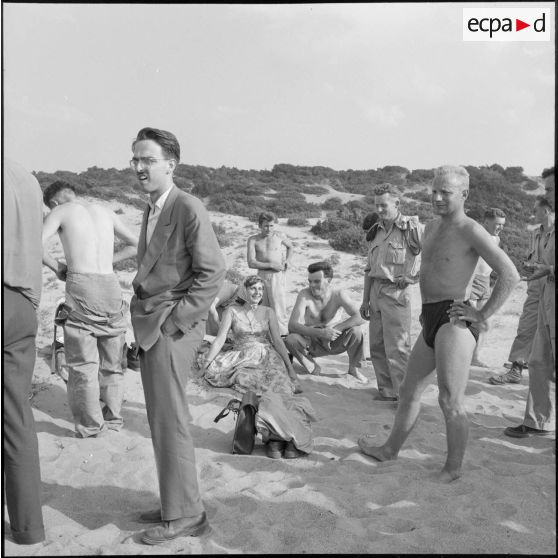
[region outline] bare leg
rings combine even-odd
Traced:
[[[487,332],[489,327],[488,321],[480,323],[476,326],[480,328],[479,337],[475,346],[472,358],[471,365],[484,368],[489,368],[489,366],[480,359],[480,352],[483,345],[484,347]],[[486,301],[478,301],[470,301],[471,306],[475,308],[480,310],[484,305]]]
[[[356,367],[349,367],[348,374],[352,376],[357,380],[363,383],[367,383],[368,382],[368,378],[361,373]]]
[[[475,340],[470,331],[450,324],[444,324],[437,333],[435,344],[436,363],[439,392],[439,401],[446,423],[446,433],[448,453],[445,465],[439,474],[438,479],[443,482],[449,482],[459,477],[468,437],[469,424],[464,403],[465,391],[469,375],[470,363],[475,346]]]
[[[426,344],[421,333],[417,339],[411,353],[406,374],[399,391],[399,402],[392,430],[389,437],[383,446],[377,447],[370,446],[366,437],[360,438],[358,442],[362,452],[380,461],[396,459],[401,447],[414,426],[420,410],[420,398],[424,390],[428,385],[435,367],[434,351]]]
[[[320,366],[316,363],[311,355],[309,355],[305,338],[297,334],[289,334],[284,340],[285,345],[289,351],[297,360],[309,374],[319,375],[321,371]]]

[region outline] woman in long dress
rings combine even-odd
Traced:
[[[225,309],[218,333],[202,363],[205,379],[212,385],[218,387],[229,387],[243,393],[251,389],[258,395],[269,392],[291,395],[302,391],[295,372],[289,359],[287,350],[279,333],[279,327],[273,309],[261,305],[265,285],[259,276],[249,276],[244,283],[248,300],[244,305],[234,304]],[[233,350],[220,353],[227,336],[233,340]]]

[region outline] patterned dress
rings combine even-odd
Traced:
[[[232,388],[242,393],[251,390],[260,395],[267,391],[289,395],[293,394],[294,388],[293,382],[289,377],[285,364],[270,342],[269,318],[271,309],[261,306],[257,310],[257,317],[250,319],[245,311],[250,308],[234,304],[230,308],[232,315],[231,333],[230,337],[233,342],[233,348],[229,351],[219,353],[206,370],[204,377],[212,385],[216,387],[227,387]]]

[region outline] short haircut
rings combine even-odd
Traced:
[[[271,222],[276,223],[277,219],[274,213],[270,212],[263,212],[259,214],[258,219],[258,223],[260,226],[265,222]]]
[[[374,196],[380,196],[386,194],[388,194],[395,198],[399,199],[400,193],[396,186],[389,183],[383,183],[383,184],[376,186],[374,190]]]
[[[167,131],[149,127],[145,127],[139,131],[136,138],[132,144],[132,151],[134,148],[136,143],[143,140],[152,140],[160,146],[164,155],[169,158],[175,160],[177,164],[180,162],[180,145],[175,135]]]
[[[316,262],[309,265],[307,269],[309,273],[315,273],[323,270],[324,277],[329,278],[329,279],[333,278],[333,269],[330,263],[326,261],[319,261],[321,262]]]
[[[458,182],[460,186],[464,189],[469,189],[469,174],[465,168],[461,166],[444,165],[436,169],[434,175],[434,181],[438,178],[443,178],[452,179]]]
[[[260,276],[256,275],[251,275],[246,278],[244,282],[244,286],[245,288],[249,288],[256,284],[260,283],[264,286],[264,282],[263,280]]]
[[[552,206],[550,203],[546,198],[540,197],[536,199],[535,205],[539,207],[548,209],[551,213],[553,210]]]
[[[501,209],[497,208],[488,208],[484,213],[484,219],[504,218],[505,220],[506,216],[506,215]]]
[[[368,231],[373,225],[377,223],[379,219],[379,215],[375,212],[371,213],[369,213],[364,217],[362,224],[362,229],[366,231]]]
[[[67,182],[63,181],[55,181],[46,188],[43,193],[43,199],[46,206],[49,207],[53,197],[57,195],[61,191],[66,190],[70,190],[75,193],[76,191],[75,187],[71,184]]]
[[[541,176],[543,179],[547,178],[547,177],[555,174],[555,168],[553,165],[553,167],[546,169],[543,170]]]

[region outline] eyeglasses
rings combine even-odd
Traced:
[[[131,169],[137,169],[140,164],[145,168],[149,168],[158,161],[169,160],[171,159],[165,158],[143,157],[138,158],[132,158],[129,162]]]

